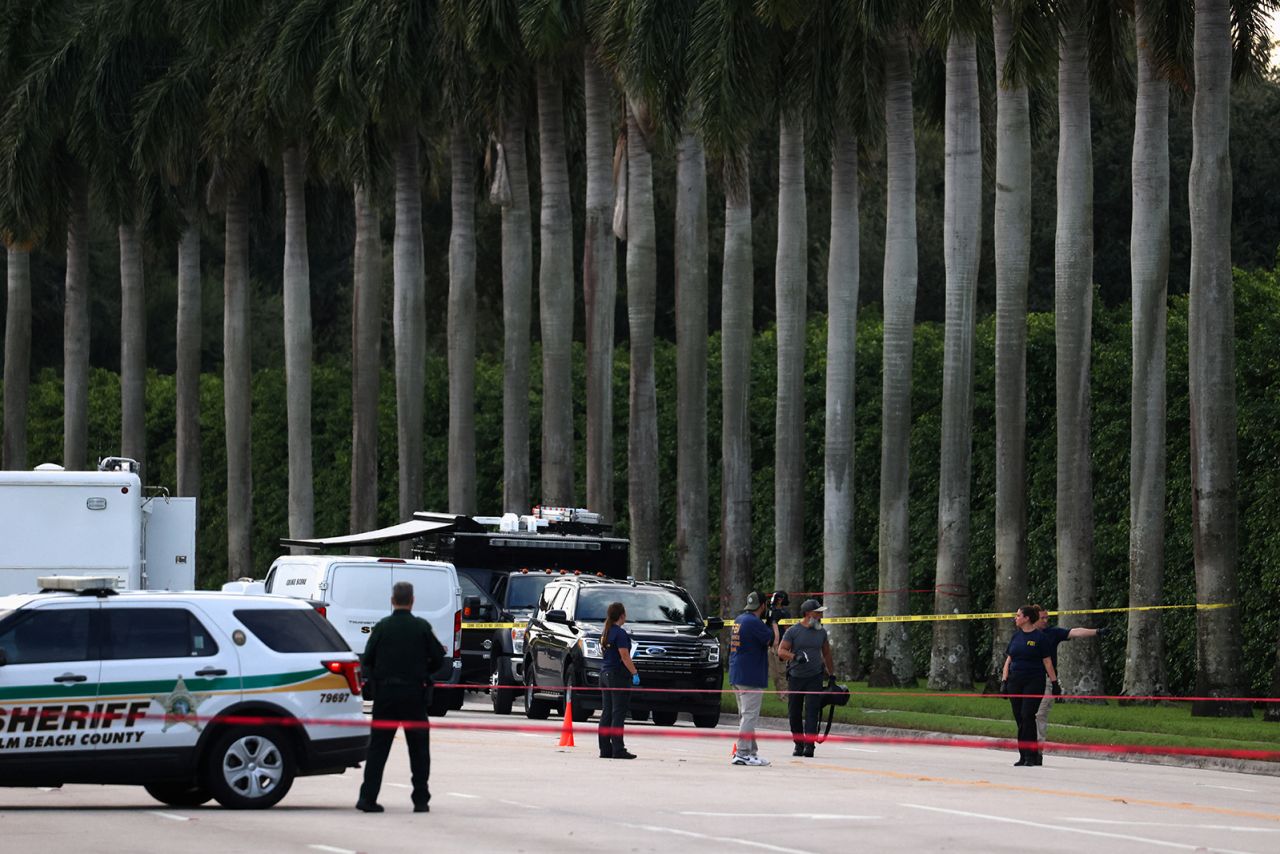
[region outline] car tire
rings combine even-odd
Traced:
[[[629,714],[632,721],[641,722],[648,721],[650,716],[649,711],[634,711]]]
[[[657,726],[669,727],[675,725],[678,717],[678,712],[662,711],[658,711],[654,710],[652,714],[653,723]]]
[[[491,672],[490,683],[490,696],[493,712],[500,715],[507,715],[511,714],[515,697],[514,684],[511,680],[503,680],[503,668],[500,661],[495,661]]]
[[[144,785],[146,792],[160,802],[173,807],[195,807],[203,805],[212,799],[213,795],[206,787],[187,783],[154,783]]]
[[[719,709],[704,713],[694,713],[692,717],[696,728],[714,728],[718,725],[721,714]]]
[[[552,708],[550,702],[535,698],[534,693],[536,685],[531,674],[526,677],[525,689],[525,711],[527,719],[536,720],[544,720],[548,718]]]
[[[237,727],[226,730],[216,736],[206,757],[206,786],[218,803],[228,809],[265,809],[277,803],[287,794],[293,783],[295,768],[292,746],[284,733],[279,729],[259,727]]]

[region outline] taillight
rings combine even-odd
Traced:
[[[318,605],[314,607],[316,611],[320,616],[327,618],[327,606],[323,605]]]
[[[351,692],[355,696],[359,696],[361,692],[362,677],[361,668],[359,661],[347,660],[334,660],[321,662],[324,667],[332,673],[344,676]]]
[[[454,629],[454,638],[453,657],[458,657],[461,646],[462,624],[462,611],[460,610],[455,612]]]

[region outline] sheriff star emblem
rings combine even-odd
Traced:
[[[183,677],[179,676],[171,693],[167,695],[153,696],[152,700],[160,705],[165,710],[162,732],[178,724],[185,723],[197,730],[201,730],[201,724],[196,714],[197,708],[211,695],[207,694],[193,694],[187,690]]]

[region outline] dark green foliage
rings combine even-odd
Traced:
[[[1280,587],[1280,523],[1272,508],[1280,487],[1280,307],[1280,276],[1273,272],[1236,273],[1240,457],[1240,585],[1247,684],[1262,694],[1271,680],[1277,630],[1272,594]],[[1095,556],[1099,607],[1124,607],[1128,598],[1129,310],[1099,305],[1094,320],[1092,417],[1094,465]],[[1054,513],[1053,317],[1033,313],[1028,334],[1029,540],[1031,598],[1055,607]],[[916,327],[911,460],[912,588],[932,588],[936,546],[942,346],[942,326],[927,322]],[[1173,297],[1170,304],[1168,342],[1168,503],[1166,604],[1195,602],[1189,494],[1186,297]],[[256,573],[264,573],[287,530],[287,457],[283,370],[266,368],[256,371],[253,388],[253,552]],[[881,322],[869,311],[861,319],[858,344],[855,544],[855,591],[876,588]],[[350,376],[346,362],[329,358],[315,367],[313,419],[317,534],[348,532]],[[971,564],[972,608],[984,612],[993,606],[994,498],[994,322],[988,317],[977,328]],[[755,505],[753,523],[756,583],[767,586],[773,577],[772,473],[775,337],[769,329],[754,342],[751,408]],[[225,467],[221,377],[205,374],[201,387],[203,472],[197,564],[202,585],[215,585],[225,576]],[[820,590],[825,317],[809,323],[806,377],[806,590]],[[501,496],[501,363],[487,354],[477,364],[477,483],[480,512],[496,512]],[[656,354],[664,556],[660,574],[671,576],[674,566],[675,346],[659,340]],[[425,508],[446,507],[447,374],[443,357],[428,359],[426,389]],[[172,486],[174,479],[174,387],[171,375],[150,373],[147,388],[149,483]],[[30,456],[33,463],[61,458],[61,379],[45,369],[31,389]],[[95,369],[90,382],[90,444],[93,457],[116,453],[119,446],[119,391],[117,374]],[[394,384],[389,373],[381,382],[380,522],[394,522],[397,501]],[[1185,695],[1194,683],[1194,613],[1170,610],[1165,617],[1171,689]],[[712,416],[709,427],[712,591],[719,547],[719,421]],[[1123,672],[1125,619],[1102,618],[1117,630],[1104,644],[1107,691],[1118,692]],[[618,531],[626,535],[626,419],[623,411],[615,421]],[[720,411],[719,338],[713,335],[709,349],[709,413]],[[621,347],[615,355],[615,400],[626,400],[628,354]],[[928,666],[929,625],[921,622],[912,628],[919,668]],[[985,665],[989,625],[973,623],[976,673]],[[530,422],[538,429],[541,373],[535,348]],[[577,452],[583,454],[584,401],[577,395],[575,419]],[[913,613],[931,613],[934,595],[919,592],[911,595]],[[854,614],[874,614],[875,596],[852,596]],[[574,353],[575,388],[583,383],[583,348]],[[860,627],[863,655],[873,649],[871,627]],[[539,471],[537,433],[530,437],[533,472]]]

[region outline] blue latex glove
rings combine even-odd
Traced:
[[[632,675],[632,686],[640,686],[640,678],[638,673]]]

